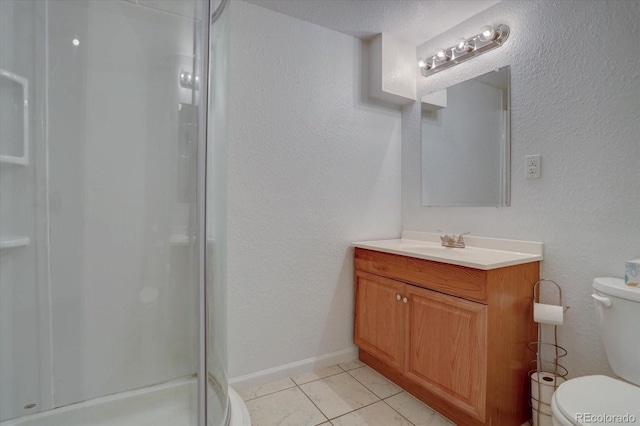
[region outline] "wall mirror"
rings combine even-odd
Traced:
[[[422,173],[422,206],[510,206],[510,67],[506,66],[497,70],[457,84],[437,92],[430,93],[421,97]]]

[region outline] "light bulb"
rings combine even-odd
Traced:
[[[478,38],[482,41],[487,41],[494,40],[496,36],[496,33],[494,29],[490,26],[486,26],[481,29],[481,33]]]
[[[424,59],[419,61],[418,64],[420,69],[423,70],[431,70],[433,67],[433,58],[429,59]]]
[[[433,58],[435,60],[433,61],[442,62],[449,61],[451,58],[451,53],[449,52],[445,49],[439,49]]]
[[[471,51],[473,48],[467,40],[463,38],[462,38],[457,41],[457,42],[453,50],[457,53],[462,53]]]

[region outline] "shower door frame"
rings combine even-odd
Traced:
[[[199,48],[201,67],[194,67],[194,71],[201,68],[202,75],[207,77],[200,79],[200,106],[198,113],[197,176],[196,191],[196,235],[197,257],[198,308],[198,350],[197,373],[197,410],[198,426],[207,426],[207,385],[208,381],[207,360],[207,339],[208,333],[207,290],[206,286],[207,266],[207,168],[209,93],[210,80],[209,65],[209,57],[211,46],[210,32],[211,20],[211,0],[203,0],[203,6],[202,25],[200,37],[195,37],[195,42],[200,44]],[[197,54],[193,61],[197,61]]]

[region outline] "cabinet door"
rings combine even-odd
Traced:
[[[406,293],[409,300],[407,308],[407,349],[405,367],[406,376],[449,403],[466,412],[481,421],[485,421],[486,391],[487,307],[482,304],[424,289],[407,285]]]
[[[404,296],[405,285],[400,282],[359,271],[355,271],[355,307],[354,340],[355,344],[365,351],[375,356],[390,366],[400,370],[403,364],[404,340],[404,318],[406,304],[401,300]]]

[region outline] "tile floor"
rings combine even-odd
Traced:
[[[274,426],[278,425],[301,426],[328,425],[343,426],[454,426],[449,421],[358,360],[353,361],[239,392],[246,404],[251,416],[253,426]]]

